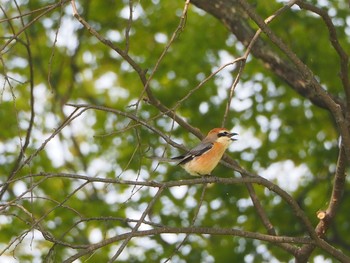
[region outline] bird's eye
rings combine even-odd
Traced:
[[[218,137],[221,137],[229,135],[230,134],[226,131],[222,131],[224,132],[219,132],[218,135]]]

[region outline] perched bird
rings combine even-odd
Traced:
[[[178,165],[182,166],[189,174],[199,176],[210,175],[212,171],[217,165],[221,159],[226,149],[227,149],[231,142],[237,140],[232,137],[239,134],[235,133],[232,133],[228,130],[224,128],[213,128],[207,135],[201,142],[201,143],[186,153],[186,154],[171,158],[175,161],[178,161]]]

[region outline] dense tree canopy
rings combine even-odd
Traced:
[[[0,0],[0,35],[0,81],[1,85],[0,112],[2,127],[0,131],[0,259],[15,262],[181,262],[305,262],[350,262],[349,212],[350,208],[349,183],[345,173],[349,171],[350,151],[350,90],[348,53],[350,49],[350,25],[349,4],[346,0],[273,1],[227,0],[148,1]],[[184,152],[198,143],[208,131],[215,127],[225,127],[240,134],[211,176],[192,177],[178,166],[161,162],[151,157],[170,157]]]

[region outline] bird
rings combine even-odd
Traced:
[[[187,172],[191,175],[195,176],[199,176],[210,175],[211,173],[218,164],[226,150],[229,147],[230,143],[238,139],[232,137],[239,134],[232,132],[225,128],[215,128],[210,130],[206,137],[195,147],[190,150],[185,154],[171,158],[174,161],[178,161],[177,164],[181,166]]]

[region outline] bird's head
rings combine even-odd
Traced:
[[[228,146],[231,142],[236,140],[238,139],[232,138],[236,135],[238,135],[237,133],[231,132],[227,129],[225,128],[213,128],[208,134],[205,139],[211,142],[218,142]]]

